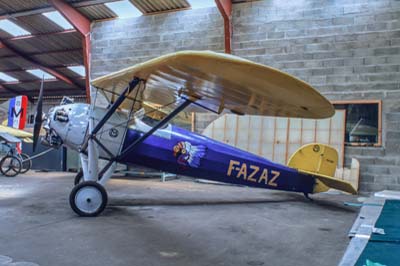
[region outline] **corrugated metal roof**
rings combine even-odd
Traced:
[[[58,71],[63,74],[67,76],[67,77],[79,79],[83,77],[73,71],[67,68],[58,68]]]
[[[44,83],[44,96],[57,95],[81,95],[85,94],[85,90],[81,89],[82,88],[77,88],[64,82],[56,80],[58,81],[49,81]],[[12,84],[6,85],[6,89],[7,88],[21,92],[21,94],[25,94],[29,96],[37,96],[40,86],[40,80],[36,80],[38,81],[31,82]],[[1,97],[3,94],[3,92],[0,92]]]
[[[68,52],[64,53],[59,53],[55,55],[53,54],[44,54],[33,56],[31,57],[36,60],[42,64],[47,66],[68,65],[79,64],[83,64],[83,57],[82,52]]]
[[[41,35],[34,38],[24,38],[7,42],[17,49],[27,54],[31,53],[44,52],[54,50],[67,50],[81,48],[82,46],[81,35],[77,32],[69,32],[71,33],[59,34],[51,34]]]
[[[12,53],[9,49],[5,48],[1,48],[0,51],[0,59],[1,61],[1,57],[8,56],[9,56],[13,55],[13,51]]]
[[[0,17],[5,18],[12,14],[12,21],[33,34],[35,36],[23,37],[15,37],[4,31],[0,30],[0,41],[35,60],[45,66],[55,68],[56,71],[70,78],[81,87],[85,87],[85,80],[74,72],[66,68],[59,68],[60,66],[75,65],[83,65],[82,44],[82,38],[76,30],[66,31],[61,27],[41,14],[39,12],[55,10],[47,0],[0,0]],[[16,55],[6,48],[0,48],[0,71],[5,71],[19,80],[31,80],[36,78],[22,70],[38,68],[26,59]],[[90,20],[100,20],[118,17],[115,13],[104,4],[106,2],[113,2],[117,0],[104,1],[100,0],[65,0],[69,3]],[[130,0],[139,10],[146,14],[190,8],[189,0]],[[85,94],[84,90],[80,89],[61,81],[45,83],[46,95],[69,94]],[[25,90],[30,94],[35,96],[40,85],[34,82],[28,82],[30,83],[6,84],[7,87],[17,90]],[[4,97],[4,95],[10,95],[8,91],[0,90],[0,97]],[[242,2],[239,0],[233,0],[233,2]],[[53,53],[50,51],[58,51]]]
[[[0,61],[0,71],[5,71],[17,69],[23,69],[32,68],[32,64],[28,61],[25,59],[21,57],[15,57],[11,58],[2,58]]]
[[[14,36],[5,31],[1,29],[0,30],[0,39],[9,38],[10,38]]]
[[[16,24],[20,26],[33,34],[46,33],[63,31],[64,29],[43,15],[39,14],[37,15],[25,16],[19,17],[13,20]]]
[[[29,73],[25,71],[14,71],[12,72],[8,72],[7,75],[9,75],[17,79],[18,80],[28,80],[36,78],[36,77]]]
[[[90,6],[77,8],[79,11],[91,20],[99,20],[103,19],[114,18],[118,16],[110,9],[105,5],[101,4],[97,5]]]
[[[49,5],[48,1],[44,0],[0,0],[0,14],[6,14],[20,11],[24,11],[29,10],[41,8],[49,6]]]
[[[189,8],[191,6],[190,5],[187,0],[130,0],[131,3],[136,6],[139,10],[145,14],[148,14],[158,12],[169,11],[173,10]]]
[[[41,80],[39,79],[33,79],[31,80],[23,83],[7,84],[6,86],[13,89],[20,90],[26,90],[39,89]],[[64,82],[57,80],[49,80],[51,81],[46,81],[44,84],[44,88],[46,92],[47,92],[52,89],[65,89],[72,88],[72,86]]]

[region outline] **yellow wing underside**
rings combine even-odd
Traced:
[[[2,125],[0,125],[0,132],[4,132],[9,134],[15,137],[20,138],[25,142],[29,142],[33,141],[29,138],[33,137],[33,134],[29,132]]]
[[[99,89],[109,99],[115,99],[124,89],[132,79],[136,77],[146,80],[146,89],[140,92],[139,96],[141,101],[161,105],[171,104],[170,108],[176,106],[178,100],[182,97],[189,97],[200,98],[196,102],[219,113],[223,110],[241,114],[311,118],[326,118],[334,115],[334,110],[331,104],[327,100],[308,84],[290,75],[270,67],[252,62],[235,56],[207,51],[184,51],[162,56],[127,68],[93,80],[92,85]],[[204,109],[192,105],[185,111],[204,111]],[[122,104],[121,108],[129,109],[129,102]]]

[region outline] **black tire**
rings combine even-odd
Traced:
[[[84,181],[74,187],[70,194],[69,198],[69,202],[72,209],[75,213],[82,217],[93,217],[97,216],[104,211],[107,204],[108,198],[107,193],[103,186],[97,182],[91,181]],[[90,204],[96,206],[91,210],[84,210],[83,207],[91,208]]]
[[[9,177],[13,177],[17,175],[21,172],[21,160],[15,156],[9,155],[7,155],[1,159],[0,162],[0,172],[5,176]]]
[[[29,156],[30,155],[24,154],[26,153],[21,153],[20,155],[23,162],[22,161],[21,169],[20,173],[25,173],[31,169],[32,165],[32,161]]]
[[[81,168],[80,170],[77,174],[74,179],[74,185],[78,185],[80,183],[84,180],[83,177],[83,171]]]

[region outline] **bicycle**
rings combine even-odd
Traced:
[[[9,177],[13,177],[19,174],[20,173],[25,173],[30,170],[31,166],[32,168],[32,163],[31,159],[28,154],[23,153],[19,153],[16,148],[12,147],[8,142],[2,144],[9,148],[6,154],[0,161],[0,172],[5,176]]]

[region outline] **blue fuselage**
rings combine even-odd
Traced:
[[[295,169],[290,168],[286,166],[274,163],[264,158],[211,139],[177,127],[172,126],[168,129],[161,130],[149,137],[126,156],[121,162],[128,164],[136,164],[176,174],[211,180],[215,181],[245,185],[246,186],[291,191],[308,193],[312,193],[315,183],[315,178],[300,173]],[[125,148],[144,133],[133,129],[128,129],[124,143]]]

